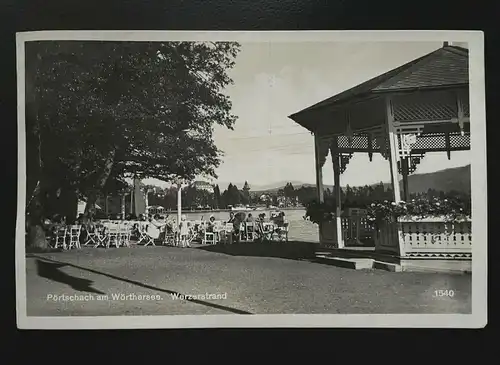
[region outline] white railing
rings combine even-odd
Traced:
[[[472,237],[471,220],[466,220],[452,223],[448,221],[444,218],[427,218],[423,219],[413,218],[401,218],[396,222],[382,224],[379,229],[375,234],[376,249],[380,251],[386,251],[395,253],[401,256],[408,257],[423,258],[458,259],[462,258],[467,259],[471,258],[472,252]]]

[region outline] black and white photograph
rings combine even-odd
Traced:
[[[16,246],[17,312],[18,328],[65,328],[320,327],[483,327],[486,323],[486,163],[483,35],[473,31],[178,32],[118,31],[47,31],[17,33],[19,185]]]

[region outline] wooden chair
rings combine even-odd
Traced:
[[[202,245],[203,244],[217,244],[218,241],[217,236],[218,236],[216,231],[215,233],[215,230],[210,232],[206,230],[203,233]]]
[[[287,242],[288,240],[288,234],[289,224],[288,222],[284,222],[283,224],[276,225],[272,233],[271,238],[273,241],[282,242]]]
[[[68,232],[69,240],[69,247],[67,248],[71,249],[74,248],[79,249],[81,248],[80,241],[80,237],[82,225],[72,225],[70,227],[69,225],[67,232]]]
[[[54,248],[59,248],[60,244],[65,251],[67,249],[66,240],[66,239],[68,232],[66,227],[60,227],[56,230],[55,235],[55,241]]]
[[[107,233],[106,248],[108,248],[114,243],[117,249],[120,245],[120,226],[117,224],[112,224],[107,227]]]

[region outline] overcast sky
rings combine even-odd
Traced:
[[[251,186],[266,186],[285,181],[315,183],[313,138],[309,132],[288,118],[289,115],[421,56],[440,48],[442,43],[409,42],[405,43],[390,42],[384,43],[332,43],[260,43],[243,43],[235,65],[230,74],[235,84],[226,90],[233,103],[233,112],[238,118],[233,131],[217,127],[214,136],[216,144],[226,154],[217,172],[222,189],[230,182],[239,184],[247,180]],[[367,154],[355,154],[341,178],[343,184],[354,186],[390,180],[389,163],[376,154],[370,163]],[[417,173],[430,172],[452,167],[462,166],[470,163],[470,152],[454,152],[449,162],[445,153],[427,154],[418,167]],[[329,159],[323,168],[324,184],[333,184],[333,171]]]

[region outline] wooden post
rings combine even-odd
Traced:
[[[314,136],[315,144],[315,165],[316,179],[317,197],[319,202],[324,202],[324,190],[323,186],[322,167],[320,161],[320,138],[319,136],[315,134]]]
[[[320,203],[324,202],[324,193],[322,173],[322,168],[320,160],[320,138],[315,132],[314,136],[315,148],[315,166],[316,178],[317,198]],[[320,222],[319,227],[319,242],[321,243],[323,242],[322,233],[322,226]]]
[[[130,213],[131,215],[134,214],[134,206],[133,208],[134,202],[134,191],[133,188],[130,192]]]
[[[445,146],[447,154],[447,155],[448,160],[451,160],[451,151],[450,140],[450,136],[449,132],[445,132]]]
[[[178,183],[177,200],[177,227],[179,228],[181,220],[182,210],[182,184],[180,183]]]
[[[394,197],[394,201],[397,205],[401,200],[401,195],[400,191],[398,167],[399,153],[399,149],[398,140],[394,125],[394,117],[391,98],[387,96],[386,101],[386,118],[390,152],[389,156],[391,176],[391,180]],[[393,228],[397,238],[397,246],[393,248],[396,249],[399,255],[404,255],[404,245],[398,223],[393,226]]]
[[[335,210],[336,223],[335,240],[339,248],[343,248],[344,246],[343,236],[341,210],[341,197],[340,174],[340,159],[341,157],[335,145],[335,148],[331,150],[334,176],[334,184]]]
[[[121,197],[121,216],[124,221],[125,218],[125,194],[122,194]]]
[[[407,202],[410,200],[410,196],[408,183],[409,169],[409,159],[410,158],[406,157],[401,159],[401,170],[403,185],[403,200]]]
[[[394,201],[397,203],[401,201],[401,196],[399,182],[399,176],[397,163],[399,159],[398,145],[398,141],[397,136],[394,125],[394,119],[391,99],[388,96],[386,99],[386,118],[388,135],[389,147],[389,157],[391,177],[391,181],[394,197]]]

